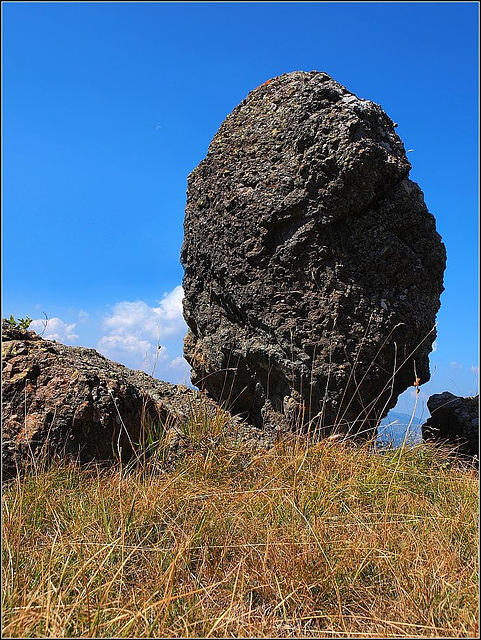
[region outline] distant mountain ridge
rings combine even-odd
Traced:
[[[406,441],[411,444],[422,442],[421,427],[423,421],[418,416],[413,418],[409,415],[392,411],[381,422],[379,427],[377,440],[379,444],[392,444],[393,447],[400,447],[405,437],[406,431],[409,425],[409,433]]]

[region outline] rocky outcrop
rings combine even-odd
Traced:
[[[206,157],[189,177],[181,261],[184,267],[184,316],[189,327],[183,352],[192,368],[192,382],[260,426],[281,417],[292,425],[308,424],[322,430],[361,433],[372,430],[416,377],[423,383],[430,378],[428,355],[435,337],[434,325],[443,289],[445,250],[419,187],[408,178],[410,166],[394,124],[378,105],[354,95],[323,72],[295,72],[279,76],[257,88],[228,116],[213,139]]]
[[[449,392],[445,392],[431,396],[426,403],[431,415],[422,427],[422,435],[424,440],[437,442],[446,445],[460,455],[479,458],[479,396],[471,397],[462,397],[456,396]]]
[[[55,454],[73,458],[82,463],[93,461],[128,461],[136,454],[148,452],[150,444],[154,449],[164,444],[170,460],[189,448],[187,424],[203,421],[210,417],[219,420],[220,407],[194,390],[181,385],[172,385],[153,378],[141,371],[133,371],[120,364],[111,362],[93,349],[66,346],[53,341],[43,339],[32,331],[23,330],[4,320],[2,326],[2,478],[8,479],[23,471],[28,462],[47,462]],[[239,430],[239,422],[224,412],[222,416],[226,429]],[[244,430],[242,440],[256,437]]]

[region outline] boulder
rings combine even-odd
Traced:
[[[422,427],[422,436],[425,441],[437,442],[446,445],[462,456],[477,457],[479,460],[479,395],[474,397],[460,397],[448,392],[433,395],[428,399],[427,404],[431,416]]]
[[[435,322],[443,286],[446,253],[419,187],[408,178],[411,166],[393,122],[378,105],[356,96],[323,72],[284,73],[253,90],[226,118],[210,144],[206,157],[189,176],[181,258],[184,269],[184,316],[189,328],[183,354],[192,367],[192,383],[260,426],[279,419],[295,426],[307,425],[327,435],[334,431],[371,437],[379,420],[395,405],[398,395],[418,379],[421,384],[430,379],[428,356],[436,335]]]
[[[180,385],[174,385],[155,379],[141,371],[133,371],[122,365],[111,361],[92,349],[67,346],[42,338],[32,331],[23,330],[4,320],[2,324],[2,479],[8,479],[23,471],[28,461],[36,463],[47,461],[55,454],[73,458],[81,463],[123,460],[128,462],[134,454],[147,451],[151,443],[169,442],[171,455],[181,445],[182,425],[203,411],[212,416],[219,410],[217,406],[194,390]]]

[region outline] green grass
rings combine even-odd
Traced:
[[[312,445],[299,440],[256,455],[219,437],[219,422],[209,440],[209,425],[202,421],[203,447],[197,447],[169,473],[162,473],[147,464],[128,473],[121,469],[102,470],[58,463],[6,486],[3,492],[3,637],[472,637],[478,634],[478,472],[452,462],[433,447],[423,446],[374,454],[365,446],[360,448],[327,440]],[[194,434],[196,425],[189,423],[185,429]]]

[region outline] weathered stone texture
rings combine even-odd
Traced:
[[[34,332],[23,330],[3,319],[2,324],[2,479],[7,480],[23,472],[31,464],[48,464],[54,455],[83,462],[145,461],[150,454],[158,452],[163,471],[172,469],[178,461],[198,449],[236,442],[247,450],[256,451],[271,448],[282,433],[282,428],[261,431],[231,415],[203,394],[182,385],[172,385],[109,360],[93,349],[68,346],[42,338]]]
[[[428,356],[435,337],[434,323],[443,286],[445,251],[419,187],[408,178],[410,165],[393,123],[380,106],[355,96],[323,72],[295,72],[279,76],[252,91],[228,116],[213,139],[206,157],[189,176],[182,261],[184,268],[184,315],[189,328],[183,353],[192,367],[192,382],[260,425],[273,413],[293,423],[308,422],[329,432],[333,429],[359,431],[371,427],[396,403],[397,395],[414,383],[415,371],[422,383],[430,379]]]
[[[422,427],[422,435],[424,440],[438,442],[455,449],[458,454],[472,457],[477,456],[479,459],[479,395],[474,397],[460,397],[448,392],[432,395],[426,403],[431,415]]]
[[[104,357],[93,349],[66,346],[56,342],[43,339],[32,331],[21,330],[4,320],[2,324],[2,477],[8,479],[24,469],[27,460],[33,461],[46,460],[54,453],[73,457],[82,463],[94,461],[130,460],[134,450],[138,450],[149,424],[163,425],[167,429],[181,424],[200,402],[195,391],[180,385],[172,385],[155,379],[140,371],[133,371]]]

